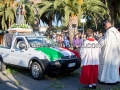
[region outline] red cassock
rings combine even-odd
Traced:
[[[96,84],[97,83],[98,73],[98,65],[85,65],[87,66],[82,66],[82,68],[80,76],[80,83],[85,84],[94,84],[92,83]]]

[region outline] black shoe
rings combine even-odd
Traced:
[[[96,89],[96,85],[94,85],[93,84],[92,89]]]
[[[87,86],[83,88],[87,90],[96,89],[96,85],[94,85],[91,87]]]
[[[87,86],[86,86],[83,88],[86,90],[90,90],[94,88]]]

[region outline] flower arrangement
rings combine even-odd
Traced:
[[[18,24],[14,23],[11,27],[12,28],[23,28],[27,29],[31,27],[30,26],[26,24]]]

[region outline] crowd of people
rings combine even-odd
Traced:
[[[84,35],[81,33],[76,34],[73,39],[72,41],[72,45],[71,46],[69,38],[67,34],[63,35],[64,34],[56,35],[54,33],[53,38],[53,40],[59,43],[61,47],[69,48],[72,46],[74,51],[78,52],[81,58],[81,65],[82,67],[80,75],[80,83],[85,84],[87,84],[86,89],[94,89],[96,88],[96,84],[98,80],[103,83],[108,83],[112,84],[115,83],[120,82],[120,33],[120,29],[116,29],[107,19],[103,21],[102,24],[104,28],[102,31],[99,31],[95,32],[91,29],[86,30],[86,34]],[[99,45],[99,47],[87,47],[88,43],[89,45],[92,44]],[[86,47],[81,46],[84,44]]]
[[[70,39],[68,35],[69,34],[64,33],[66,34],[61,33],[63,34],[53,34],[52,38],[55,42],[59,43],[61,47],[65,47],[68,48],[73,47],[73,49],[80,48],[81,45],[83,41],[85,41],[87,38],[86,34],[83,35],[82,32],[78,32],[80,33],[74,35],[74,37],[72,41],[72,45],[70,42]],[[95,39],[98,40],[105,34],[101,31],[95,31],[93,36],[94,36]]]

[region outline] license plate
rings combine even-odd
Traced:
[[[73,67],[77,64],[75,63],[70,63],[69,62],[68,67]]]

